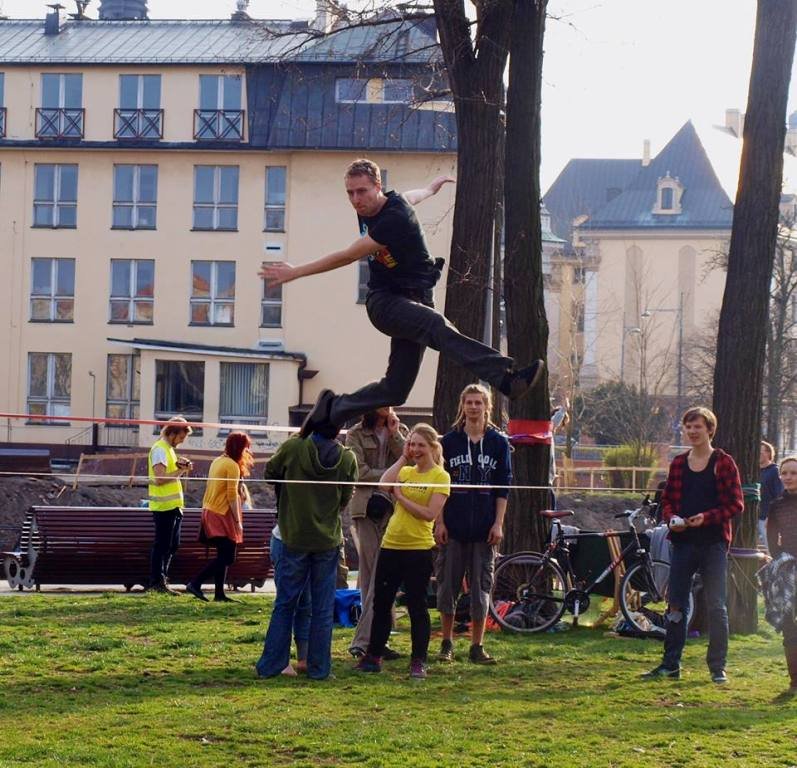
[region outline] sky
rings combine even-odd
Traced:
[[[545,191],[571,157],[641,157],[643,141],[649,138],[653,155],[659,152],[676,131],[690,118],[700,126],[724,123],[725,108],[746,108],[755,21],[756,0],[550,0],[545,45],[542,127],[542,187]],[[235,8],[235,0],[149,0],[150,18],[227,18]],[[309,18],[313,14],[314,0],[251,0],[248,13],[255,18]],[[44,18],[45,0],[0,0],[4,14],[19,18]],[[797,72],[793,71],[788,112],[797,110]],[[95,17],[100,0],[92,0],[87,13]],[[60,0],[67,7],[72,0]]]

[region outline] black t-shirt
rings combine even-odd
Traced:
[[[387,200],[379,213],[371,217],[358,217],[361,235],[367,235],[384,247],[369,256],[370,277],[369,286],[370,290],[386,289],[399,293],[404,289],[418,290],[432,288],[439,278],[443,260],[434,261],[430,256],[423,232],[413,208],[401,194],[391,191],[386,193]]]

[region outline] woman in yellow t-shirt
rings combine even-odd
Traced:
[[[249,475],[254,462],[250,448],[251,441],[248,435],[242,432],[231,432],[227,437],[224,454],[214,459],[210,466],[208,483],[204,494],[201,524],[202,540],[216,547],[217,555],[186,586],[186,591],[203,601],[208,601],[202,590],[202,583],[213,578],[215,589],[214,601],[227,602],[233,601],[223,592],[228,567],[235,563],[236,545],[243,543],[242,507],[239,492],[241,478]]]
[[[419,424],[414,427],[405,443],[402,455],[383,475],[380,481],[385,490],[390,490],[395,498],[394,511],[383,537],[374,579],[373,615],[368,651],[355,668],[364,672],[380,672],[383,652],[391,630],[391,609],[399,587],[403,582],[411,627],[412,654],[409,675],[414,678],[425,678],[427,654],[430,636],[430,619],[426,601],[427,590],[433,567],[433,523],[440,515],[450,490],[450,476],[443,468],[442,449],[437,432],[428,424]]]

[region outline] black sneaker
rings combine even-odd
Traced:
[[[331,389],[323,389],[319,394],[315,404],[306,417],[299,432],[299,437],[306,438],[310,436],[313,432],[322,427],[330,424],[330,410],[332,401],[335,395]]]
[[[389,647],[385,646],[383,651],[382,656],[383,661],[394,661],[401,658],[401,654]]]
[[[720,669],[711,672],[711,679],[713,683],[718,684],[724,684],[728,683],[728,678],[726,673],[724,669]]]
[[[149,587],[148,591],[176,596],[180,594],[179,592],[171,587],[165,583],[158,583],[153,586]]]
[[[469,656],[470,662],[482,665],[493,665],[497,663],[495,659],[488,654],[484,649],[482,645],[472,645],[470,649]]]
[[[545,364],[543,360],[539,359],[533,362],[528,366],[519,370],[508,372],[499,386],[500,391],[511,400],[515,400],[523,396],[535,386],[539,381],[544,371]]]
[[[190,582],[185,587],[186,591],[198,599],[205,602],[209,602],[208,598],[204,594],[201,589],[201,588]]]
[[[660,665],[655,668],[641,675],[641,679],[646,680],[651,680],[663,678],[680,679],[680,668],[671,669],[667,668],[663,665]]]
[[[447,662],[445,663],[453,662],[454,658],[453,649],[453,641],[443,638],[440,649],[437,655],[437,660],[441,662]]]
[[[366,655],[366,651],[362,648],[357,646],[351,646],[348,650],[351,656],[356,659],[361,659]]]

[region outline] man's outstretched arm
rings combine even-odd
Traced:
[[[442,187],[446,183],[455,183],[455,179],[451,176],[437,176],[427,187],[420,189],[410,190],[403,193],[405,198],[411,205],[415,205],[436,194]]]
[[[261,279],[268,280],[271,285],[280,285],[304,277],[330,271],[357,261],[369,254],[379,250],[383,247],[366,234],[365,236],[359,238],[346,248],[305,264],[297,265],[286,263],[263,262],[258,274]]]

